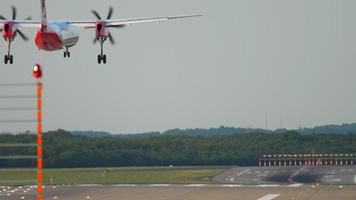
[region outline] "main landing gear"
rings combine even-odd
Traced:
[[[98,63],[98,64],[102,64],[100,63],[106,64],[107,60],[107,58],[105,54],[103,52],[103,47],[105,40],[106,42],[107,37],[102,37],[104,38],[99,38],[100,45],[101,49],[101,51],[100,55],[97,56],[98,60],[97,59]]]
[[[107,59],[105,54],[103,55],[98,55],[98,64],[101,64],[102,61],[104,65],[105,64],[106,64]]]
[[[4,56],[4,63],[6,64],[10,63],[8,64],[13,64],[13,59],[14,61],[13,56],[12,54],[11,56],[11,50],[10,46],[11,48],[11,43],[9,43],[8,46],[8,51],[7,55]]]
[[[65,52],[64,50],[64,58],[68,57],[69,58],[70,58],[71,54],[68,50],[68,49],[67,47]]]
[[[6,64],[10,63],[8,64],[13,64],[13,55],[5,55],[4,58],[4,63]]]

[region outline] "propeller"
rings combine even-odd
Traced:
[[[17,16],[17,8],[15,6],[11,6],[12,14],[12,21],[15,21]],[[29,39],[23,32],[18,29],[16,31],[24,41],[28,41]],[[0,14],[0,19],[3,20],[8,20],[5,17]],[[29,16],[24,20],[31,20],[32,18],[33,17]],[[1,31],[4,29],[0,28],[0,32]]]
[[[106,20],[110,20],[112,18],[114,11],[113,7],[111,6],[110,5],[109,9],[106,19]],[[91,11],[94,16],[99,20],[102,20],[103,19],[99,13],[95,10],[93,10]],[[114,45],[116,44],[115,40],[111,34],[110,32],[108,36],[108,37],[111,44]],[[97,43],[99,40],[100,39],[96,38],[93,40],[93,44]]]
[[[108,14],[106,20],[110,20],[113,14],[113,7],[110,6],[109,9]],[[90,11],[95,15],[98,20],[102,20],[102,18],[99,13],[95,10]]]

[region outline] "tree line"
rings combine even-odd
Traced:
[[[146,137],[131,138],[109,137],[97,137],[97,138],[74,135],[63,130],[44,132],[44,163],[46,168],[94,167],[148,166],[167,166],[171,165],[178,166],[234,165],[247,166],[257,165],[260,154],[302,154],[315,152],[324,154],[337,153],[356,153],[356,134],[311,134],[309,135],[301,134],[296,131],[290,131],[283,133],[258,133],[260,132],[226,135],[220,135],[209,137],[185,135],[157,135]],[[30,134],[0,134],[0,144],[5,143],[34,143],[36,139],[36,135]],[[36,155],[36,147],[0,147],[0,156],[19,155]],[[0,168],[13,167],[34,167],[36,163],[35,160],[0,160]]]

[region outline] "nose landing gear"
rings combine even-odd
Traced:
[[[103,37],[98,39],[100,43],[101,52],[100,53],[97,57],[98,64],[102,64],[100,63],[106,64],[107,60],[107,56],[104,54],[103,49],[104,42],[107,40],[107,37]]]
[[[8,42],[8,51],[7,55],[4,56],[4,63],[6,64],[10,63],[8,64],[13,64],[13,59],[14,61],[13,56],[12,54],[11,56],[11,42]]]

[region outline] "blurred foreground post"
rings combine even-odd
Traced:
[[[37,80],[37,191],[38,193],[37,200],[43,200],[43,144],[42,125],[42,91],[43,87],[42,82],[42,72],[40,64],[36,64],[33,69],[33,75]]]

